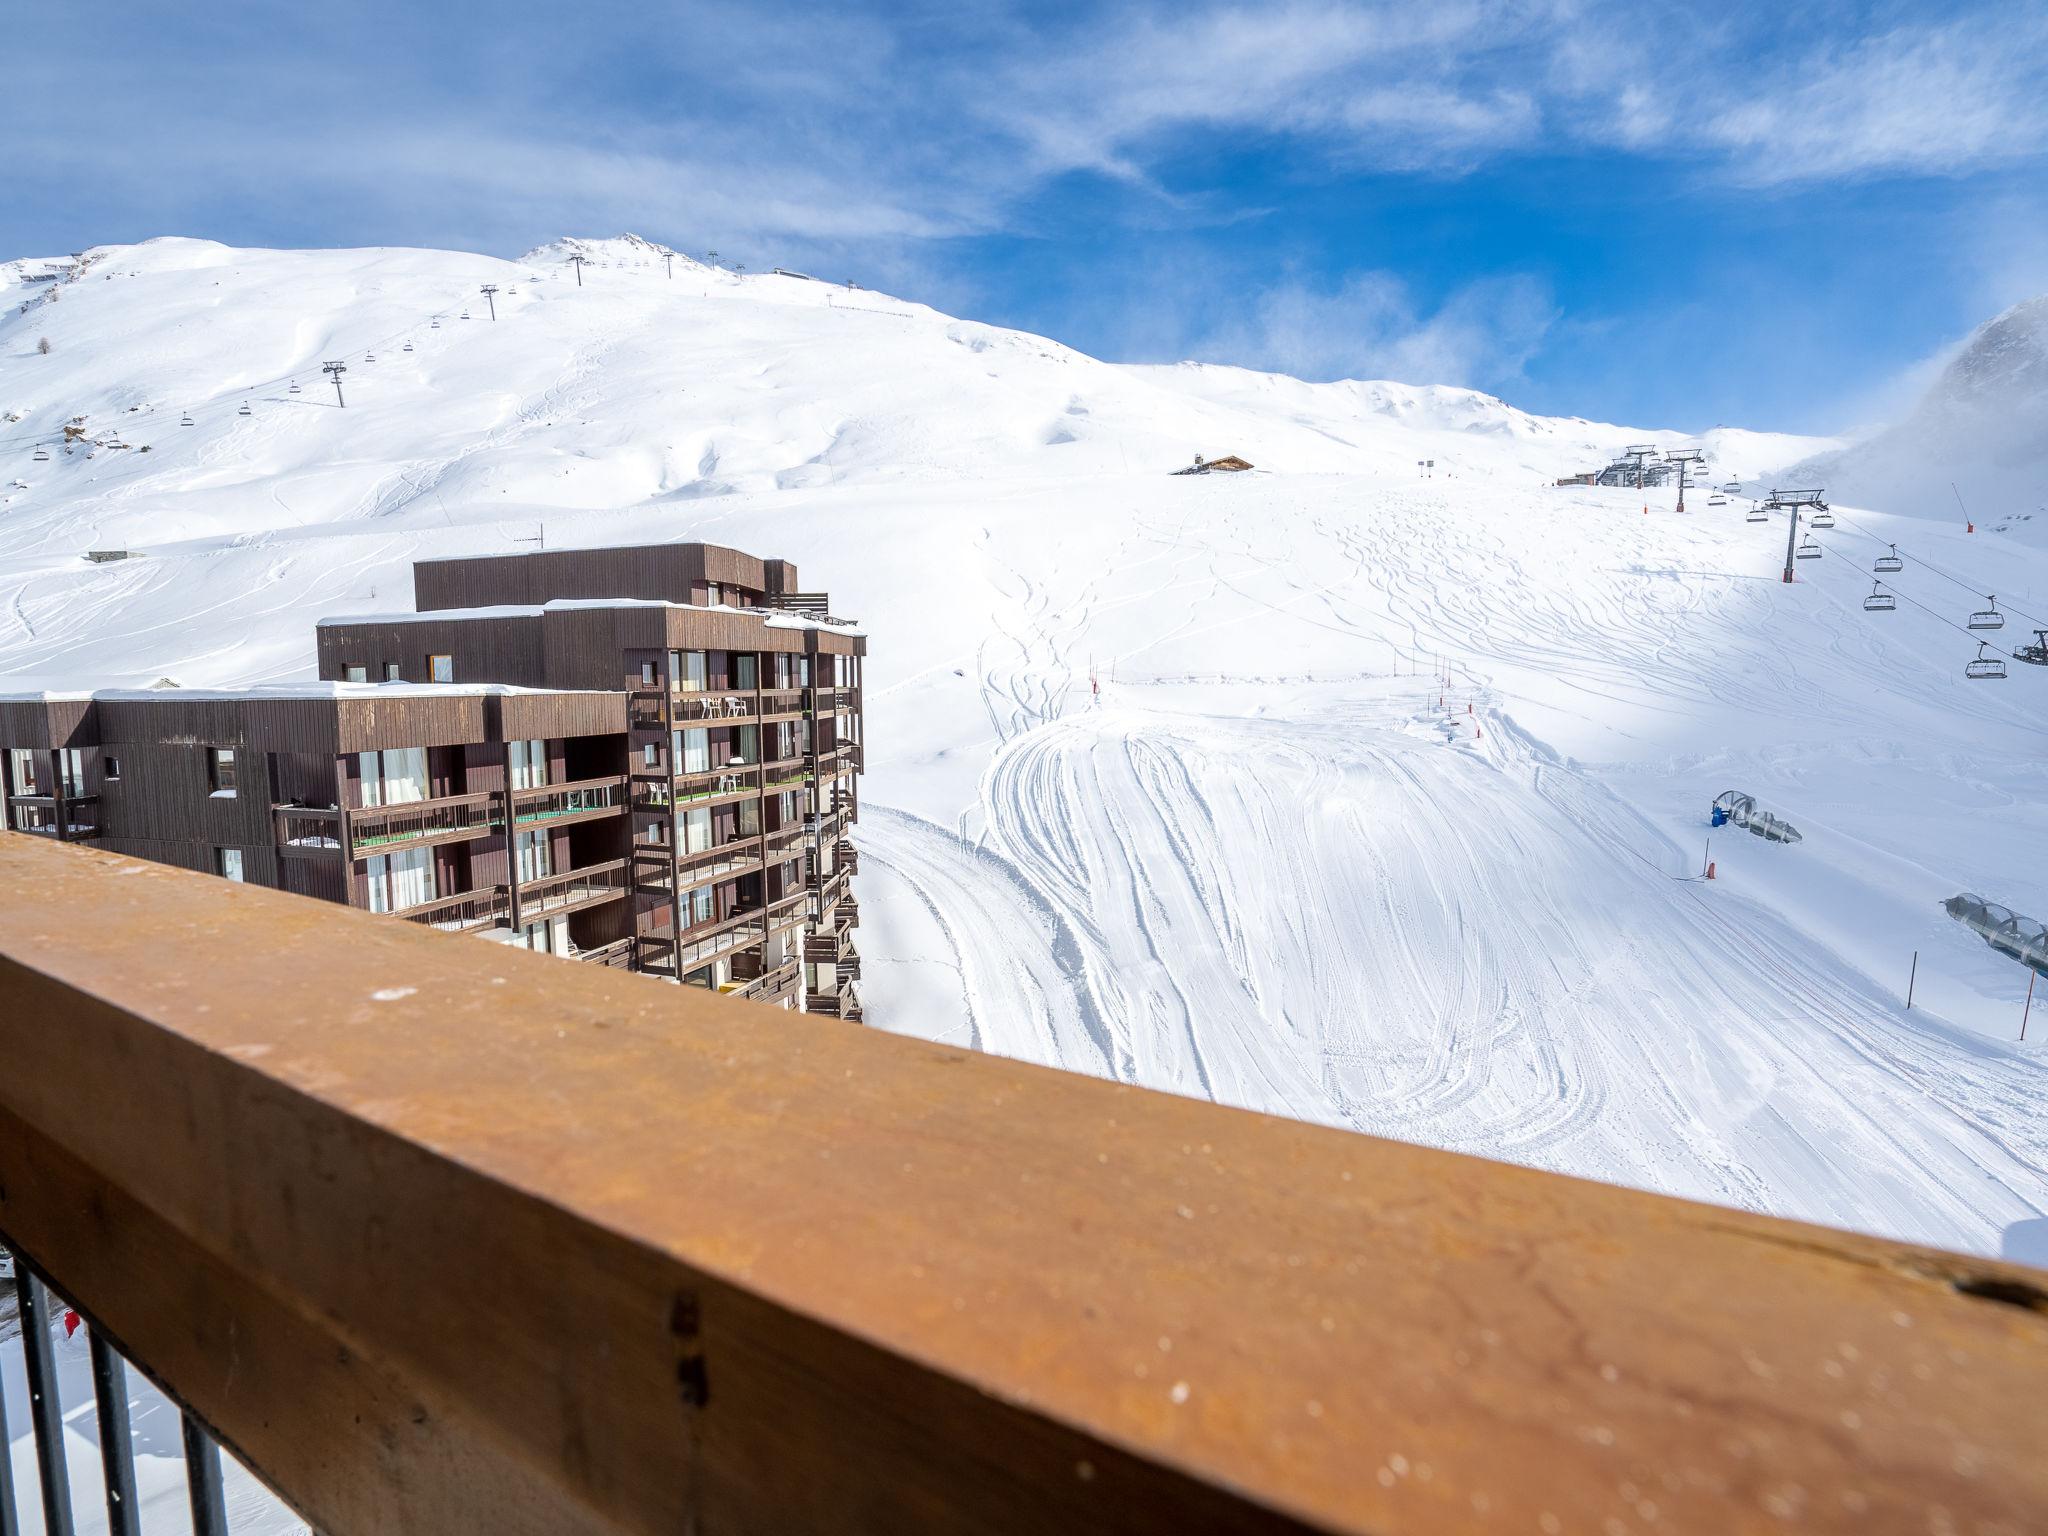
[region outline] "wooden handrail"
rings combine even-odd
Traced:
[[[322,1532],[391,1532],[1269,1532],[2033,1531],[2048,1524],[2038,1405],[2048,1387],[2048,1274],[1216,1107],[533,955],[89,849],[0,836],[0,1231]]]

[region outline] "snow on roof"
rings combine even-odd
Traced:
[[[822,629],[857,636],[864,632],[846,622],[819,618],[793,611],[740,607],[728,604],[696,605],[657,599],[621,598],[590,598],[582,599],[556,599],[540,605],[497,605],[369,615],[324,617],[316,621],[317,628],[439,621],[467,622],[509,618],[540,618],[545,612],[622,609],[666,609],[697,613],[735,614],[760,618],[769,628]]]
[[[37,691],[0,694],[0,703],[104,702],[154,702],[387,699],[397,697],[448,698],[601,692],[605,690],[564,690],[489,683],[356,683],[327,681],[251,685],[239,688],[108,688],[86,691]]]

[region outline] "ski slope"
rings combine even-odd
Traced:
[[[1682,434],[1532,416],[1472,391],[1381,383],[1315,385],[1219,367],[1124,367],[864,290],[712,270],[634,242],[563,242],[515,263],[431,251],[251,252],[177,240],[93,252],[53,302],[19,276],[64,263],[0,266],[0,441],[0,687],[248,683],[310,676],[315,617],[407,606],[415,557],[697,537],[792,559],[871,635],[861,874],[866,1015],[876,1025],[1283,1114],[1733,1204],[1982,1251],[2048,1260],[2048,1128],[2037,1048],[2014,1042],[2027,978],[1936,908],[1963,888],[2048,916],[2042,754],[2048,669],[1965,683],[1973,643],[1945,624],[1978,601],[1919,563],[1997,588],[2001,603],[2048,615],[2048,557],[2020,538],[1853,510],[1784,586],[1785,523],[1745,524],[1741,507],[1551,484],[1636,442],[1705,442],[1713,479],[1752,479],[1833,445],[1735,430]],[[1710,799],[1742,787],[1807,834],[1795,848],[1716,834],[1717,880],[1701,882]],[[1928,607],[1864,614],[1871,556],[1895,539],[1914,559],[1895,587]],[[1252,459],[1252,475],[1172,478],[1195,452]],[[317,366],[347,360],[343,409]],[[91,566],[92,548],[135,548],[144,558]],[[476,290],[499,284],[494,323]]]

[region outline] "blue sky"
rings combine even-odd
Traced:
[[[0,255],[40,255],[170,232],[264,245],[423,244],[513,254],[558,235],[634,231],[688,250],[852,279],[1122,360],[1204,358],[1302,374],[1472,384],[1535,410],[1652,425],[1830,430],[1894,413],[1943,349],[2003,306],[2048,290],[2048,0],[1990,6],[1292,0],[1271,4],[609,4],[225,3],[115,3],[12,54],[0,128]]]

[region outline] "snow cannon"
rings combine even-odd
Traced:
[[[1730,790],[1721,794],[1713,801],[1711,825],[1717,827],[1731,824],[1767,840],[1785,844],[1796,844],[1802,840],[1801,834],[1787,822],[1757,806],[1754,797],[1742,792]]]
[[[2048,930],[2042,923],[1971,893],[1963,893],[1948,899],[1941,904],[1948,915],[1978,933],[1988,945],[2041,975],[2048,976]]]

